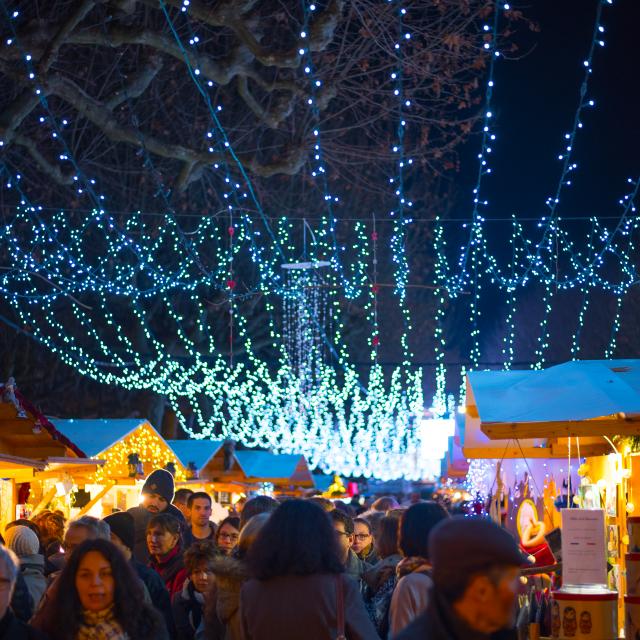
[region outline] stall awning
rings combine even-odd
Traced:
[[[169,445],[184,467],[187,468],[192,461],[199,473],[207,465],[215,455],[224,445],[224,440],[211,440],[203,439],[199,440],[193,439],[185,439],[181,440],[167,440],[167,444]]]
[[[304,456],[297,454],[276,454],[266,451],[244,450],[235,451],[234,455],[243,471],[249,480],[259,481],[282,485],[282,484],[309,487],[314,486],[311,474]]]
[[[467,402],[467,417],[479,419],[481,431],[491,439],[532,438],[591,437],[640,434],[640,360],[574,361],[539,371],[485,371],[468,373],[467,378],[472,400]]]

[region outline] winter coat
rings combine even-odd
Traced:
[[[171,599],[168,591],[161,577],[157,572],[132,558],[131,561],[132,567],[145,586],[148,593],[152,606],[162,615],[171,638],[175,637],[175,627],[171,607]]]
[[[162,579],[168,591],[171,598],[182,590],[184,583],[188,576],[187,570],[184,565],[181,545],[177,544],[169,553],[162,557],[152,556],[149,562],[149,567],[156,571]]]
[[[34,554],[20,557],[20,568],[29,592],[33,600],[34,609],[37,609],[39,603],[47,587],[47,582],[44,573],[44,569],[45,561],[43,556],[39,554]]]
[[[134,517],[135,545],[133,551],[133,555],[135,559],[144,564],[148,564],[150,557],[146,540],[146,528],[149,521],[155,514],[150,512],[145,508],[141,506],[137,506],[127,510]],[[162,512],[174,516],[181,523],[181,532],[186,526],[186,522],[182,513],[174,505],[169,504],[166,510]]]
[[[398,580],[392,596],[389,611],[390,632],[391,638],[396,635],[417,617],[426,610],[430,598],[430,594],[433,583],[429,575],[430,565],[425,559],[417,557],[402,558],[396,569]]]
[[[364,562],[372,567],[379,561],[379,559],[374,549],[373,543],[371,544],[366,554],[361,553],[357,554],[360,559]]]
[[[24,622],[17,619],[11,610],[7,610],[5,615],[0,622],[0,640],[46,640],[48,636],[41,632],[33,628]]]
[[[218,640],[243,640],[242,623],[240,613],[240,596],[242,587],[249,577],[248,570],[245,563],[241,560],[231,556],[218,556],[211,567],[215,576],[215,585],[210,594],[211,601],[208,603],[208,607],[215,607],[215,621],[210,613],[207,618],[209,637],[214,637]],[[210,629],[216,621],[220,626],[214,630]]]
[[[356,553],[350,549],[345,566],[345,573],[357,582],[362,591],[364,587],[364,575],[371,567],[371,566],[359,558]]]
[[[449,605],[439,596],[434,588],[426,611],[419,616],[398,635],[393,637],[393,640],[516,640],[517,635],[515,630],[507,630],[488,635],[478,633],[473,631],[461,620],[455,614]]]
[[[196,591],[191,581],[187,579],[184,584],[183,589],[173,597],[172,604],[173,617],[175,624],[177,640],[194,640],[196,630],[197,630],[203,617],[204,597],[202,594]]]
[[[381,560],[365,573],[364,577],[365,587],[363,595],[368,613],[381,638],[387,638],[389,631],[389,612],[392,595],[396,585],[396,567],[402,557],[398,554],[394,554]]]
[[[10,605],[13,612],[18,619],[26,622],[30,619],[34,611],[34,604],[33,599],[29,591],[28,586],[22,573],[18,573],[11,602]]]
[[[356,582],[343,574],[282,575],[268,580],[251,579],[242,586],[240,611],[245,640],[273,640],[275,636],[280,640],[333,640],[337,634],[337,579],[342,580],[345,618],[345,635],[350,640],[375,640],[379,637],[367,614]]]

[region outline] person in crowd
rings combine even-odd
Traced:
[[[392,638],[396,635],[427,608],[432,582],[430,575],[431,567],[428,554],[428,540],[432,529],[441,521],[448,518],[448,514],[442,506],[434,502],[424,502],[413,505],[403,512],[400,519],[399,534],[399,547],[403,557],[397,567],[397,575],[398,581],[392,596],[389,613]]]
[[[188,499],[188,508],[190,515],[190,520],[191,524],[185,529],[183,537],[185,550],[195,542],[207,540],[215,541],[216,528],[214,524],[210,519],[212,514],[212,498],[205,492],[192,492]]]
[[[135,535],[134,558],[143,563],[149,563],[149,553],[146,536],[147,528],[150,519],[155,515],[163,513],[171,515],[178,520],[181,531],[187,525],[183,513],[171,503],[174,496],[174,479],[170,472],[163,469],[156,469],[148,476],[141,491],[142,502],[140,506],[131,508],[127,511],[133,516],[135,525]]]
[[[352,549],[361,560],[371,565],[375,564],[378,560],[374,547],[374,540],[371,525],[367,519],[363,518],[354,518],[354,532]]]
[[[205,596],[214,583],[213,564],[218,554],[213,542],[209,540],[195,541],[184,553],[184,563],[189,577],[185,582],[182,590],[173,597],[172,608],[176,629],[176,640],[193,640],[196,632],[202,621]]]
[[[110,540],[110,529],[108,524],[94,517],[85,515],[70,522],[65,533],[63,543],[63,548],[66,562],[76,547],[83,543],[86,539],[97,539]]]
[[[354,520],[341,510],[335,509],[329,513],[330,520],[332,521],[340,553],[340,558],[347,574],[357,582],[362,589],[364,574],[371,566],[362,561],[352,549],[354,537]]]
[[[371,506],[371,511],[380,511],[384,513],[392,509],[395,509],[401,507],[395,497],[391,496],[384,496],[375,500]]]
[[[280,504],[273,498],[269,496],[261,495],[250,499],[245,504],[240,515],[240,527],[242,530],[249,520],[256,515],[263,513],[272,513]]]
[[[43,640],[47,637],[18,618],[12,610],[11,604],[17,579],[20,574],[19,560],[10,549],[0,547],[0,640]]]
[[[189,504],[189,499],[194,493],[191,489],[181,488],[176,490],[173,498],[172,503],[183,515],[184,518],[187,523],[190,523],[191,511]]]
[[[133,549],[135,542],[135,526],[133,518],[128,512],[118,512],[106,516],[103,520],[109,525],[111,534],[110,536],[111,542],[119,548],[137,576],[143,583],[151,603],[154,607],[163,617],[171,639],[175,636],[175,629],[173,617],[171,613],[171,600],[167,589],[162,579],[157,572],[133,558]]]
[[[183,588],[187,575],[183,560],[183,554],[181,538],[180,522],[175,518],[167,513],[161,513],[151,518],[147,526],[147,541],[150,558],[149,566],[160,575],[168,591],[171,598]]]
[[[517,636],[514,629],[516,602],[520,584],[519,580],[520,568],[526,561],[513,537],[504,529],[488,519],[461,516],[443,520],[433,529],[428,543],[429,555],[432,565],[433,586],[427,609],[393,640],[467,640],[471,638],[483,638],[489,640],[514,640]]]
[[[374,544],[376,553],[380,559],[372,568],[365,573],[365,586],[364,595],[366,608],[381,638],[387,638],[389,633],[389,610],[392,596],[396,583],[396,568],[402,557],[399,550],[398,541],[399,516],[383,516],[379,522]]]
[[[215,537],[216,547],[225,555],[230,555],[237,545],[240,532],[240,518],[233,516],[229,516],[220,522]]]
[[[338,509],[342,511],[351,518],[354,519],[355,517],[355,511],[350,505],[345,503],[341,500],[333,500],[334,509]]]
[[[44,557],[40,552],[40,542],[35,532],[26,526],[19,525],[5,529],[5,545],[19,558],[20,570],[32,599],[35,607],[37,607],[46,589],[47,583],[44,573]]]
[[[247,554],[248,569],[253,577],[242,586],[240,612],[245,640],[272,640],[275,634],[280,640],[326,640],[342,634],[351,640],[373,640],[378,636],[368,617],[356,583],[344,574],[342,555],[331,521],[319,506],[309,501],[293,499],[281,504],[269,517]],[[338,629],[338,609],[344,611],[344,629]]]
[[[63,538],[65,526],[65,518],[60,514],[56,512],[51,512],[42,520],[41,533],[41,540],[44,551],[44,554],[47,558],[56,553],[60,550]]]
[[[136,579],[130,566],[119,549],[109,541],[101,539],[88,539],[78,546],[66,563],[58,579],[59,586],[34,617],[32,623],[34,627],[44,632],[53,640],[167,640],[168,636],[162,619],[152,606],[145,602],[140,581]]]
[[[240,612],[240,595],[242,586],[249,577],[246,561],[247,554],[271,514],[266,511],[253,516],[242,529],[236,551],[235,556],[218,556],[213,563],[213,569],[215,580],[206,599],[204,632],[198,636],[198,640],[202,637],[206,640],[243,640]]]
[[[327,513],[333,511],[335,507],[332,501],[326,498],[319,496],[312,496],[308,501],[317,505]]]

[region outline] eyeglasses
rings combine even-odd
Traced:
[[[335,534],[338,536],[345,536],[349,537],[354,534],[351,534],[347,532],[334,529]]]
[[[355,534],[354,537],[356,540],[363,541],[371,537],[371,534]]]
[[[239,534],[220,533],[218,537],[220,539],[224,539],[237,541],[239,538]]]

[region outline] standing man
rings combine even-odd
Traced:
[[[363,575],[371,567],[359,558],[352,548],[354,539],[354,523],[353,519],[341,510],[335,509],[328,514],[333,524],[334,529],[341,555],[340,558],[345,568],[345,573],[357,581],[360,587],[363,588]]]
[[[187,523],[190,521],[190,508],[188,504],[189,498],[194,493],[191,489],[181,488],[175,491],[172,503],[176,508],[180,510],[184,517]]]
[[[215,542],[216,527],[210,520],[212,512],[212,499],[206,492],[195,492],[190,495],[188,499],[188,509],[191,515],[191,525],[186,528],[183,536],[184,542],[184,550],[188,549],[195,542],[210,540]]]
[[[488,640],[515,640],[517,636],[514,628],[515,622],[516,601],[520,585],[520,567],[527,562],[514,539],[507,531],[488,519],[460,517],[443,520],[433,529],[429,537],[428,550],[431,563],[433,584],[426,611],[396,636],[393,640],[467,640],[471,638],[482,638]]]
[[[166,513],[177,519],[181,530],[186,526],[186,521],[181,511],[170,503],[174,496],[175,485],[173,475],[164,469],[156,469],[146,479],[141,492],[142,504],[127,511],[134,517],[135,529],[134,557],[140,562],[148,564],[150,557],[146,541],[146,531],[149,520],[155,515]]]

